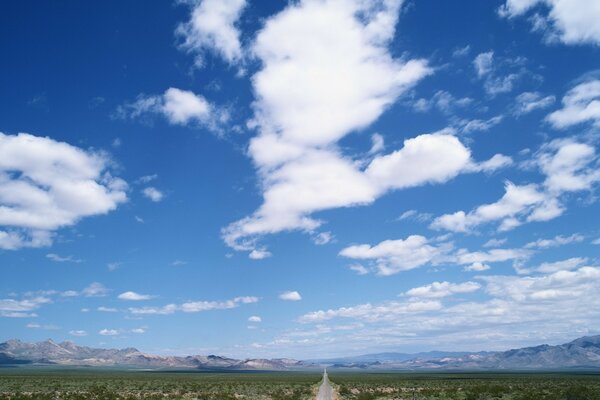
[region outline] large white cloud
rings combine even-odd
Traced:
[[[314,233],[323,222],[312,217],[313,213],[328,209],[369,204],[390,190],[407,188],[432,183],[443,183],[463,172],[492,169],[506,165],[506,161],[479,166],[472,161],[469,149],[449,129],[404,140],[404,147],[384,155],[378,145],[377,151],[357,156],[345,154],[337,145],[338,141],[350,133],[370,126],[405,91],[433,71],[422,59],[394,58],[387,47],[393,37],[402,0],[365,2],[360,0],[305,0],[290,5],[278,14],[268,19],[253,45],[253,53],[262,63],[262,68],[252,78],[255,96],[253,125],[260,133],[249,142],[249,154],[258,170],[264,202],[252,215],[231,224],[223,229],[224,241],[234,249],[252,251],[258,246],[256,242],[262,235],[297,229]]]
[[[600,44],[600,9],[600,3],[593,0],[506,0],[505,4],[499,10],[501,16],[512,18],[526,14],[536,6],[540,6],[532,18],[533,24],[533,29],[542,31],[547,35],[547,39],[551,41],[557,39],[567,44]]]
[[[357,162],[341,153],[336,146],[337,141],[351,132],[365,127],[374,122],[401,93],[432,71],[424,60],[402,60],[393,58],[386,47],[393,37],[401,0],[367,2],[356,0],[306,0],[290,5],[281,12],[267,20],[264,27],[258,34],[252,49],[253,54],[262,61],[262,68],[252,78],[256,100],[254,124],[260,133],[250,141],[249,153],[258,169],[262,182],[264,203],[254,214],[226,227],[223,232],[225,241],[235,249],[253,250],[256,236],[293,229],[315,230],[320,223],[309,216],[319,210],[370,203],[383,191],[360,167]]]
[[[109,173],[110,161],[103,153],[84,150],[63,142],[59,142],[47,137],[39,137],[24,133],[16,135],[7,135],[0,133],[0,249],[17,249],[23,247],[39,247],[51,244],[53,232],[63,227],[72,225],[85,217],[108,213],[127,200],[127,185],[123,180],[114,177]]]
[[[204,62],[203,58],[206,51],[214,51],[227,62],[232,64],[242,60],[243,52],[240,40],[240,33],[236,25],[246,5],[246,0],[195,0],[193,4],[190,20],[178,26],[176,32],[183,40],[182,47],[196,55],[195,61],[197,66],[202,66]]]

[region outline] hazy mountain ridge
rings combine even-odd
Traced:
[[[476,353],[435,351],[415,354],[397,353],[381,353],[350,357],[321,360],[301,361],[290,359],[249,359],[241,360],[213,355],[173,356],[161,356],[143,353],[134,348],[116,349],[103,349],[80,346],[68,341],[57,343],[51,340],[34,343],[28,343],[17,340],[10,340],[0,344],[0,364],[52,364],[76,366],[95,366],[130,367],[159,369],[166,368],[248,370],[295,370],[323,368],[381,370],[531,370],[584,368],[593,369],[600,368],[600,335],[596,336],[583,337],[562,345],[542,345],[499,352],[480,352]]]
[[[250,369],[263,370],[281,370],[304,367],[303,363],[294,360],[278,359],[271,360],[263,359],[252,359],[240,360],[212,355],[206,356],[199,355],[187,356],[161,356],[143,353],[134,348],[116,349],[105,349],[80,346],[68,341],[57,343],[50,339],[42,342],[28,343],[13,339],[0,344],[0,364],[21,364],[25,363],[69,365],[76,366],[125,366],[147,368],[181,368],[204,369],[223,369],[246,370]]]

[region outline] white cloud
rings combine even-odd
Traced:
[[[103,329],[99,331],[98,334],[105,336],[114,336],[119,334],[119,331],[118,331],[114,329]]]
[[[250,296],[241,296],[229,300],[221,301],[192,301],[180,304],[168,304],[164,306],[152,307],[154,306],[142,307],[133,307],[129,308],[129,313],[136,315],[167,315],[172,314],[178,311],[189,313],[193,313],[214,310],[220,310],[236,308],[243,304],[251,304],[259,301],[258,297]]]
[[[371,137],[371,144],[372,142],[371,148],[369,151],[370,154],[376,154],[382,151],[385,147],[385,143],[384,139],[382,135],[377,133],[374,133]]]
[[[511,248],[507,249],[493,249],[486,251],[469,251],[465,249],[459,249],[453,257],[455,263],[463,265],[469,265],[472,267],[476,264],[492,263],[508,261],[522,261],[527,259],[531,256],[531,251],[524,249],[518,249]]]
[[[539,12],[534,15],[534,30],[542,30],[547,36],[548,41],[558,37],[564,44],[600,44],[600,26],[598,22],[600,18],[600,4],[594,1],[584,0],[507,0],[505,4],[499,8],[500,16],[511,18],[523,15],[532,10],[535,6],[542,5]]]
[[[535,271],[545,273],[554,273],[560,271],[572,270],[581,267],[589,261],[585,258],[579,257],[574,257],[569,259],[553,262],[549,262],[543,263],[538,266],[534,268]]]
[[[494,52],[490,50],[489,52],[481,53],[476,56],[473,62],[478,77],[482,77],[490,73],[493,69],[493,62]]]
[[[149,300],[155,297],[155,296],[145,294],[141,294],[131,291],[127,291],[118,295],[118,298],[122,300],[133,301],[138,301]]]
[[[105,154],[84,150],[49,138],[39,137],[24,133],[16,135],[7,135],[0,133],[0,249],[11,250],[27,247],[50,246],[55,231],[66,226],[72,226],[85,217],[108,213],[127,200],[126,192],[127,184],[121,179],[112,177],[109,171],[110,161]]]
[[[490,269],[492,268],[488,265],[480,262],[475,262],[472,264],[464,267],[462,271],[469,272],[480,272],[485,271]]]
[[[500,169],[505,168],[513,164],[512,158],[501,154],[496,154],[489,159],[485,161],[477,163],[473,163],[466,169],[473,172],[483,172],[490,173]]]
[[[268,251],[264,249],[254,249],[248,254],[249,258],[255,260],[259,260],[271,257],[272,254]]]
[[[97,309],[97,311],[102,312],[106,312],[113,313],[118,312],[118,309],[109,307],[101,306],[100,305]]]
[[[141,307],[137,308],[135,307],[129,308],[129,312],[133,314],[140,315],[167,315],[172,314],[179,310],[177,304],[168,304],[164,306],[154,307]]]
[[[158,178],[158,174],[153,174],[149,175],[146,175],[142,176],[136,180],[136,184],[137,183],[147,184],[157,179]]]
[[[484,82],[484,89],[489,95],[494,96],[498,94],[512,91],[516,81],[524,74],[525,70],[522,70],[516,73],[512,73],[505,75],[499,75],[497,71],[499,65],[503,65],[506,64],[510,66],[518,65],[524,60],[523,58],[509,59],[496,59],[493,51],[488,51],[477,55],[474,60],[473,63],[478,78]]]
[[[225,110],[220,110],[210,103],[202,96],[189,91],[173,88],[169,88],[161,95],[139,95],[135,102],[125,104],[118,107],[116,111],[116,116],[124,119],[129,118],[134,119],[143,118],[151,114],[157,114],[163,116],[171,125],[185,125],[198,124],[218,131],[219,125],[228,119],[228,115]]]
[[[547,248],[560,246],[572,243],[582,242],[586,238],[582,235],[577,233],[569,236],[558,235],[553,238],[549,239],[539,239],[535,241],[530,242],[525,245],[525,248]]]
[[[240,62],[243,56],[242,47],[240,41],[240,33],[236,25],[238,20],[247,4],[245,0],[231,0],[227,1],[217,0],[201,0],[194,3],[189,21],[178,26],[176,33],[183,38],[182,48],[196,55],[195,64],[200,67],[204,62],[204,54],[207,50],[215,52],[230,64]]]
[[[422,136],[404,144],[426,156],[444,157],[450,165],[428,174],[416,168],[395,175],[375,166],[382,164],[392,168],[411,156],[406,151],[400,154],[377,157],[364,172],[354,159],[343,154],[337,146],[339,140],[350,133],[369,126],[404,92],[432,71],[424,60],[394,59],[388,51],[401,4],[399,0],[367,2],[357,0],[339,1],[328,0],[306,1],[291,4],[278,14],[268,19],[256,38],[252,50],[262,63],[262,68],[252,78],[256,98],[252,125],[260,133],[250,141],[249,152],[258,170],[262,185],[264,204],[250,216],[231,224],[222,231],[227,244],[236,249],[250,251],[256,247],[256,240],[262,235],[297,229],[312,232],[322,223],[309,217],[316,211],[371,203],[386,190],[442,181],[457,174],[456,167],[468,152],[456,138]]]
[[[70,255],[68,256],[61,256],[57,254],[54,253],[50,253],[45,256],[49,259],[56,262],[62,262],[79,263],[83,262],[83,260],[75,258],[75,257]]]
[[[497,202],[480,206],[468,213],[461,211],[444,215],[435,219],[431,225],[432,229],[444,229],[456,232],[467,232],[476,226],[487,222],[499,220],[507,221],[503,227],[511,228],[515,216],[530,210],[532,206],[542,203],[544,199],[543,194],[539,192],[536,186],[532,184],[519,186],[507,181],[505,185],[505,195]]]
[[[314,235],[312,239],[315,244],[318,245],[324,245],[330,243],[334,240],[334,235],[330,232],[321,232],[315,235]]]
[[[162,192],[157,189],[153,187],[146,187],[148,188],[144,188],[142,192],[144,196],[154,202],[161,202],[164,196]]]
[[[577,85],[568,91],[562,100],[563,108],[548,115],[546,119],[557,129],[564,129],[581,123],[588,122],[593,123],[596,127],[600,127],[600,79],[592,79]]]
[[[78,337],[83,337],[88,335],[88,333],[84,330],[70,330],[69,333],[70,335]]]
[[[369,273],[369,269],[360,264],[350,264],[348,268],[356,273],[356,274],[361,275],[365,275]]]
[[[257,322],[262,322],[262,318],[259,316],[252,316],[248,318],[248,321],[250,322],[259,323]]]
[[[434,282],[428,285],[423,286],[410,289],[404,294],[407,296],[417,298],[441,298],[450,296],[456,294],[462,294],[474,292],[481,288],[481,285],[475,282],[466,282],[457,284],[444,281],[445,282]]]
[[[298,301],[302,299],[302,298],[299,292],[295,291],[287,291],[280,294],[279,297],[281,300],[292,301]]]
[[[437,300],[426,300],[424,301],[411,301],[403,302],[393,301],[384,303],[379,305],[363,304],[352,307],[345,307],[337,309],[332,309],[307,313],[299,318],[299,322],[306,323],[322,322],[336,318],[349,318],[367,322],[371,322],[396,319],[400,316],[406,316],[412,314],[419,314],[439,310],[443,305]]]
[[[556,100],[555,96],[550,95],[545,97],[538,92],[524,92],[516,97],[514,109],[513,113],[518,116],[526,114],[536,110],[546,108],[552,105]]]
[[[484,243],[483,246],[484,247],[488,248],[491,247],[498,247],[504,245],[507,241],[506,237],[501,239],[493,238]]]
[[[146,329],[144,328],[134,328],[129,331],[129,332],[137,334],[142,334],[146,333]]]
[[[541,148],[531,163],[535,166],[546,176],[543,184],[536,184],[516,185],[510,182],[505,183],[505,193],[502,198],[494,203],[482,205],[467,213],[463,211],[443,215],[435,219],[431,225],[432,229],[444,229],[457,232],[468,232],[479,225],[494,221],[501,221],[498,230],[505,231],[512,229],[526,222],[539,221],[546,221],[560,216],[565,210],[561,197],[565,193],[591,189],[594,184],[600,181],[600,171],[593,166],[598,160],[593,146],[583,143],[579,143],[569,139],[556,139]]]
[[[497,125],[503,120],[503,116],[499,115],[490,118],[486,120],[477,119],[473,120],[466,120],[461,122],[462,128],[461,128],[464,133],[468,133],[480,131],[488,131],[493,127]]]
[[[590,243],[597,245],[600,245],[600,238],[598,238],[594,240]]]
[[[411,235],[405,239],[391,240],[386,240],[374,246],[366,244],[354,245],[345,248],[340,251],[340,255],[348,258],[360,260],[375,260],[377,270],[380,275],[391,275],[400,272],[420,267],[431,262],[443,253],[443,248],[431,245],[425,237],[418,235]]]
[[[448,114],[452,113],[457,108],[463,108],[472,104],[474,100],[468,97],[457,98],[447,91],[439,90],[434,94],[432,98],[428,100],[423,98],[420,98],[413,102],[412,107],[419,112],[427,112],[433,107],[435,107],[442,112]]]
[[[595,294],[600,290],[600,267],[581,267],[576,270],[522,277],[508,275],[486,276],[479,277],[482,288],[475,299],[447,298],[425,298],[421,300],[411,298],[401,301],[386,301],[373,304],[367,303],[309,312],[301,316],[297,321],[310,326],[292,333],[303,339],[311,337],[310,346],[326,343],[330,347],[373,349],[373,343],[394,348],[412,348],[429,345],[433,340],[441,346],[473,351],[485,348],[501,349],[519,347],[523,344],[538,344],[540,335],[559,341],[572,336],[574,332],[588,332],[589,327],[600,323],[600,317],[596,311],[600,306],[600,301]],[[336,333],[334,328],[344,320],[356,324],[352,330]],[[287,341],[286,346],[295,344]],[[501,346],[495,345],[500,340]]]
[[[102,284],[98,282],[94,282],[82,290],[81,294],[86,297],[102,297],[107,295],[107,294],[111,291]]]
[[[0,299],[0,317],[21,318],[30,317],[34,317],[37,315],[31,312],[40,308],[41,306],[53,302],[50,298],[42,296],[35,297],[20,300],[10,299]]]

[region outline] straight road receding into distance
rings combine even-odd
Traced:
[[[333,394],[333,389],[329,381],[328,376],[326,371],[325,369],[323,376],[323,381],[320,387],[317,395],[316,400],[332,400],[334,399]]]

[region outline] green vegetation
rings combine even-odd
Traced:
[[[316,384],[322,377],[317,373],[238,373],[162,372],[107,371],[95,370],[91,371],[39,370],[20,369],[10,370],[0,370],[0,400],[28,400],[32,399],[51,400],[93,400],[176,399],[222,400],[241,400],[245,399],[260,400],[313,400]]]
[[[228,400],[313,400],[321,377],[320,373],[255,373],[173,372],[150,372],[97,370],[79,369],[75,370],[55,369],[16,368],[12,369],[0,369],[0,400],[40,399],[45,400],[73,400],[94,399],[101,400],[169,399]],[[338,393],[338,400],[450,400],[600,400],[600,374],[507,374],[471,373],[460,374],[384,373],[333,373],[329,376]]]
[[[330,374],[330,378],[337,386],[340,400],[396,400],[400,399],[441,400],[600,400],[600,374],[539,374],[531,373],[515,374],[469,373],[458,374],[442,373],[437,374],[393,373],[349,374]]]

